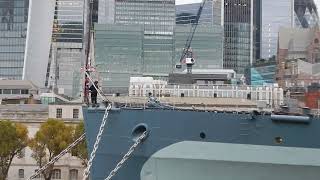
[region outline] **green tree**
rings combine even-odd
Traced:
[[[33,151],[32,156],[36,161],[40,168],[55,157],[71,143],[73,139],[73,127],[65,125],[63,121],[59,120],[49,119],[39,127],[40,128],[31,141],[29,146]],[[42,172],[42,174],[45,180],[50,180],[52,175],[54,164],[53,164],[48,168]]]
[[[0,180],[5,180],[7,176],[10,166],[14,157],[20,153],[22,149],[23,149],[27,146],[28,142],[28,132],[27,127],[21,124],[17,123],[13,123],[9,121],[1,120],[0,121]]]
[[[72,153],[75,157],[76,156],[81,159],[83,164],[85,167],[87,166],[88,158],[87,144],[85,140],[84,140],[77,145],[77,146],[72,149]],[[84,124],[82,120],[75,128],[75,130],[73,138],[75,140],[80,137],[84,132],[85,134]]]

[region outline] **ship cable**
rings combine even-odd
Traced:
[[[90,173],[90,169],[92,165],[92,163],[95,157],[96,153],[96,152],[98,149],[101,138],[106,124],[110,109],[111,109],[111,104],[108,104],[108,106],[105,111],[105,113],[100,126],[99,131],[96,137],[96,140],[94,144],[92,152],[91,152],[87,167],[86,168],[84,171],[83,176],[83,180],[86,180],[88,177]]]
[[[147,131],[144,131],[135,142],[129,149],[128,151],[123,157],[119,163],[117,163],[116,167],[111,171],[107,178],[103,179],[106,180],[111,180],[118,171],[131,156],[132,154],[136,149],[143,141],[146,137],[147,137],[148,133]]]
[[[67,153],[74,147],[80,143],[85,137],[85,134],[83,134],[71,144],[58,155],[51,159],[51,161],[50,161],[39,169],[32,175],[27,179],[30,180],[35,178],[46,169],[50,166],[56,162],[63,156]]]

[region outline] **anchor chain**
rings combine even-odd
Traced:
[[[88,177],[90,173],[90,168],[91,170],[92,163],[95,157],[97,149],[98,149],[102,134],[103,134],[104,129],[107,122],[108,114],[109,116],[109,111],[111,108],[111,104],[109,104],[105,111],[105,113],[101,124],[100,127],[99,131],[96,137],[96,140],[94,144],[93,149],[90,155],[90,160],[89,158],[88,164],[85,170],[84,171],[83,176],[83,180],[86,180]]]
[[[144,131],[135,142],[129,149],[128,151],[123,157],[120,162],[119,161],[115,168],[111,171],[107,178],[103,179],[106,180],[111,180],[116,174],[121,167],[123,167],[124,163],[130,158],[132,154],[136,149],[143,141],[143,139],[145,139],[148,133],[146,132],[148,131]]]
[[[28,178],[28,180],[34,179],[36,177],[51,165],[58,161],[59,159],[67,153],[74,147],[82,141],[85,137],[85,133],[83,134],[71,144],[58,155],[53,158],[46,164],[36,171],[33,175]]]

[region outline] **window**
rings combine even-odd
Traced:
[[[12,89],[12,94],[20,94],[20,89]]]
[[[79,117],[79,109],[73,109],[73,117],[74,119],[78,119]]]
[[[21,92],[21,94],[29,94],[29,90],[27,89],[22,89]]]
[[[11,89],[3,89],[3,94],[11,94]]]
[[[59,169],[54,169],[52,173],[52,179],[61,179],[61,170]]]
[[[19,178],[24,178],[24,169],[20,169],[19,168],[18,173]]]
[[[56,111],[56,118],[62,118],[62,109],[61,108],[57,108]]]
[[[76,169],[71,169],[69,173],[69,177],[70,175],[69,179],[72,180],[77,180],[78,178],[78,170]]]

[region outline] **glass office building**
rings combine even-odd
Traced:
[[[308,28],[313,27],[317,25],[319,21],[318,10],[314,0],[268,0],[266,1],[262,0],[261,3],[261,57],[259,58],[267,59],[277,54],[278,34],[280,26],[285,27]]]
[[[83,55],[83,41],[84,27],[83,23],[84,15],[84,0],[75,0],[71,1],[67,0],[56,0],[55,11],[53,22],[51,50],[49,60],[49,67],[47,77],[47,87],[60,89],[60,92],[68,96],[72,97],[76,97],[80,95],[80,75],[80,69],[84,62]]]
[[[294,12],[295,16],[294,17],[295,27],[308,28],[315,27],[313,26],[318,25],[319,21],[318,11],[317,7],[315,3],[316,0],[294,0]]]
[[[293,10],[293,1],[291,0],[268,0],[266,1],[262,0],[261,3],[262,8],[261,9],[261,16],[262,20],[261,21],[261,58],[266,59],[270,58],[275,55],[277,54],[278,35],[280,26],[289,27],[291,27],[293,22],[292,14]]]
[[[176,5],[176,24],[191,24],[195,22],[196,16],[199,9],[201,3],[190,3],[192,4],[188,4]],[[199,24],[213,24],[214,20],[213,19],[214,17],[213,12],[215,11],[213,8],[213,0],[207,0],[204,6],[199,20]]]
[[[224,68],[229,69],[233,69],[239,74],[244,74],[245,68],[252,63],[254,54],[253,53],[253,44],[254,40],[253,33],[254,35],[253,25],[253,13],[254,13],[252,8],[254,5],[252,0],[224,0],[224,23],[224,60]]]
[[[143,27],[144,34],[143,51],[143,71],[147,74],[152,74],[160,76],[164,76],[171,71],[172,66],[173,48],[173,34],[175,22],[175,0],[141,0],[137,1],[127,0],[115,0],[115,24],[132,25],[139,25]]]
[[[95,66],[99,74],[99,78],[101,82],[102,90],[106,92],[126,92],[128,88],[130,76],[142,76],[143,70],[143,48],[144,30],[142,25],[123,25],[101,24],[95,24]]]
[[[143,25],[95,24],[95,65],[100,77],[103,90],[110,93],[113,92],[127,92],[128,89],[130,76],[151,76],[159,78],[165,78],[170,73],[174,71],[175,65],[180,59],[183,47],[190,32],[190,25],[176,25],[174,33],[173,40],[167,41],[168,46],[163,46],[173,48],[169,49],[164,48],[160,49],[155,49],[158,52],[153,54],[152,58],[145,55],[150,53],[150,48],[144,48],[153,44],[159,43],[159,40],[152,40],[145,37],[145,30]],[[199,25],[195,34],[191,47],[194,53],[196,60],[195,69],[222,68],[222,57],[223,53],[222,49],[223,33],[221,26]],[[173,56],[164,58],[163,54],[169,54],[173,54]],[[156,61],[151,61],[150,59],[154,59]],[[164,74],[161,70],[164,69]],[[163,58],[163,61],[159,61]],[[149,69],[145,67],[151,67]]]
[[[193,52],[193,55],[196,61],[193,67],[195,69],[223,69],[223,28],[218,25],[213,26],[211,25],[198,25],[193,40],[191,44],[191,48]],[[187,39],[190,33],[190,25],[177,25],[175,29],[175,63],[178,63],[182,54],[183,49],[185,45]]]
[[[247,84],[255,86],[261,86],[267,84],[272,84],[276,83],[275,79],[275,75],[277,67],[276,62],[271,60],[268,60],[268,61],[261,63],[257,63],[253,64],[253,66],[248,68],[246,71],[246,75],[245,75],[247,83]]]
[[[29,0],[0,0],[0,78],[11,79],[22,79],[24,60],[24,55],[26,42],[26,38],[28,17]]]

